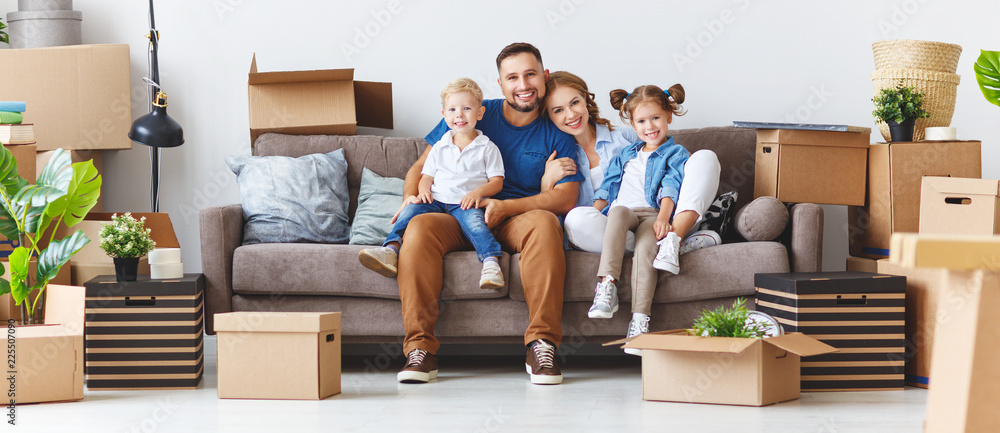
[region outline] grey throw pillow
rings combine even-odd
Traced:
[[[789,220],[789,213],[786,207],[776,197],[762,196],[750,202],[738,211],[735,218],[735,226],[740,235],[749,241],[768,241],[776,239],[784,232]]]
[[[402,196],[404,180],[390,177],[383,177],[363,167],[357,208],[351,230],[349,243],[361,245],[382,245],[393,225],[389,221],[402,204]]]
[[[236,175],[246,223],[245,222],[243,244],[300,242],[311,243],[347,243],[349,236],[347,165],[342,148],[325,154],[311,154],[296,158],[281,156],[227,156],[226,163]]]

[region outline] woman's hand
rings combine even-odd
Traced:
[[[546,161],[545,171],[542,178],[541,185],[541,191],[547,191],[552,189],[556,183],[565,177],[576,174],[577,170],[577,166],[575,162],[572,158],[566,157],[556,159],[557,151],[553,151]]]
[[[658,241],[662,239],[672,230],[672,227],[668,220],[664,219],[656,219],[653,224],[654,233]]]
[[[390,223],[394,224],[402,211],[406,206],[410,204],[421,203],[420,199],[416,196],[411,195],[405,198],[402,203],[400,207],[395,214],[391,217]]]

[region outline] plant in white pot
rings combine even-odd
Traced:
[[[1000,106],[1000,51],[991,51],[981,50],[981,54],[974,65],[977,81],[984,96],[990,103]]]
[[[103,223],[100,231],[101,249],[114,259],[117,279],[121,281],[136,281],[139,260],[156,246],[151,237],[151,229],[145,227],[145,216],[137,220],[128,212],[122,215],[114,214],[110,223]]]
[[[91,160],[73,163],[68,153],[58,148],[39,175],[34,185],[18,175],[17,161],[7,148],[0,147],[0,235],[21,242],[8,257],[11,277],[9,281],[0,279],[0,295],[11,293],[16,305],[21,307],[22,324],[44,323],[42,304],[46,287],[73,255],[90,241],[80,229],[61,239],[56,239],[56,233],[60,225],[72,227],[79,223],[95,205],[99,196],[102,179]],[[32,258],[37,258],[36,270],[32,276],[30,269]],[[35,292],[33,299],[28,296]]]
[[[901,79],[894,88],[884,88],[872,100],[876,107],[873,114],[877,121],[885,122],[889,127],[892,142],[901,142],[912,141],[914,126],[916,119],[931,117],[929,113],[922,108],[924,93],[918,92],[911,86],[904,86],[904,81]]]

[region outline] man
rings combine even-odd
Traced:
[[[514,43],[504,48],[497,57],[498,80],[505,99],[483,101],[487,111],[477,127],[499,147],[506,171],[502,192],[485,202],[485,220],[505,251],[521,253],[520,264],[525,297],[529,310],[529,321],[524,340],[527,347],[526,370],[534,384],[561,384],[562,376],[553,354],[562,337],[561,324],[565,263],[561,226],[556,214],[564,214],[574,207],[582,175],[578,173],[565,178],[551,190],[540,193],[540,183],[547,159],[554,150],[559,157],[576,155],[576,142],[541,115],[548,71],[544,69],[539,51],[529,43]],[[447,252],[469,248],[455,219],[445,214],[426,214],[413,218],[404,236],[398,262],[398,280],[405,331],[404,351],[407,355],[407,363],[397,376],[401,383],[425,383],[437,376],[437,360],[435,354],[440,345],[432,333],[437,320],[442,282],[443,257]],[[404,197],[416,195],[421,169],[430,150],[430,146],[408,172],[404,188]],[[448,128],[443,120],[424,139],[429,143],[436,143]]]

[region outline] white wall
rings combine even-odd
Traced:
[[[950,2],[929,0],[859,1],[772,1],[750,0],[600,2],[593,0],[508,1],[504,2],[434,1],[396,3],[387,0],[355,1],[174,0],[157,2],[156,18],[161,34],[161,82],[170,99],[169,113],[185,127],[186,145],[164,151],[160,209],[170,213],[182,247],[186,272],[201,271],[197,209],[240,201],[235,179],[222,160],[226,155],[249,152],[246,76],[253,51],[262,71],[354,67],[359,79],[394,83],[395,130],[362,129],[361,133],[421,137],[439,118],[439,91],[448,80],[466,75],[487,86],[487,96],[498,96],[494,57],[506,43],[528,40],[541,49],[547,68],[572,71],[585,78],[607,114],[612,112],[605,96],[610,89],[649,83],[667,86],[680,81],[687,89],[689,114],[673,123],[678,128],[728,125],[734,120],[785,121],[789,115],[808,122],[873,126],[870,73],[874,68],[870,43],[884,39],[918,39],[956,43],[965,47],[958,70],[962,78],[953,122],[961,138],[983,140],[984,177],[1000,178],[1000,169],[988,162],[997,160],[1000,137],[1000,108],[987,103],[976,85],[972,65],[981,48],[1000,50],[996,32],[1000,3],[993,0]],[[130,43],[134,118],[146,112],[141,80],[146,71],[147,3],[142,1],[76,0],[75,9],[83,12],[83,43]],[[109,211],[148,210],[148,148],[138,146],[130,151],[108,152],[105,161],[105,206]],[[847,253],[846,207],[826,206],[824,269],[842,271]],[[0,0],[0,12],[16,11],[16,0]],[[687,56],[691,62],[679,64],[676,56]],[[375,36],[358,37],[366,29]]]

